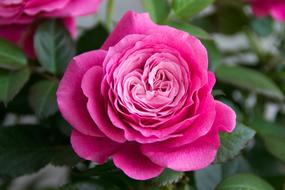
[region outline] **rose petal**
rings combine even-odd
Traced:
[[[164,168],[155,164],[148,159],[147,157],[142,154],[140,149],[138,145],[134,144],[127,144],[129,145],[125,145],[122,149],[112,156],[114,164],[119,168],[122,169],[125,174],[132,178],[139,180],[146,180],[157,176],[162,172]]]
[[[231,108],[225,104],[219,101],[215,101],[216,116],[215,121],[213,125],[217,127],[220,131],[228,132],[232,132],[234,129],[236,125],[236,115],[232,108]]]
[[[71,17],[66,17],[68,18],[64,18],[63,21],[64,24],[67,30],[68,30],[70,34],[74,39],[76,36],[76,23],[75,18]]]
[[[121,143],[125,141],[124,134],[122,130],[118,128],[115,127],[111,122],[107,115],[105,107],[103,98],[101,94],[101,84],[103,77],[103,68],[98,66],[95,66],[87,71],[83,78],[81,86],[83,90],[84,93],[88,98],[87,108],[92,118],[97,125],[100,130],[107,136],[113,140]]]
[[[279,21],[285,21],[285,3],[284,1],[283,5],[278,5],[273,8],[272,7],[271,14],[273,17],[275,19]]]
[[[35,15],[41,12],[46,12],[53,11],[59,9],[60,9],[66,6],[66,4],[71,0],[30,0],[25,3],[25,8],[24,12],[29,15]]]
[[[95,12],[98,8],[101,1],[102,0],[84,0],[84,2],[81,0],[69,0],[69,2],[63,7],[53,11],[49,13],[46,13],[45,16],[56,17],[60,17],[77,16],[82,16],[90,14]]]
[[[88,160],[93,161],[97,163],[102,164],[113,154],[120,148],[121,144],[112,141],[107,138],[101,137],[93,137],[85,135],[75,130],[73,130],[71,136],[71,143],[74,150],[81,158]]]
[[[147,156],[150,160],[159,165],[178,171],[187,171],[198,170],[206,167],[214,161],[220,143],[217,129],[214,129],[206,135],[200,138],[192,143],[181,146],[175,148],[165,147],[153,147],[150,145],[142,145],[142,150],[143,154]]]
[[[145,34],[147,30],[153,29],[160,26],[153,23],[147,13],[139,14],[132,11],[127,11],[124,15],[113,31],[107,39],[101,48],[106,50],[110,47],[115,45],[123,38],[127,35],[132,34]]]
[[[105,135],[101,132],[98,128],[90,116],[86,107],[87,103],[87,99],[84,95],[81,88],[81,81],[85,72],[93,66],[99,65],[101,66],[105,56],[106,52],[102,50],[97,51],[93,51],[86,53],[80,55],[74,58],[72,62],[69,65],[60,83],[57,92],[57,100],[59,108],[64,118],[76,129],[80,132],[86,135],[97,136],[101,137]]]

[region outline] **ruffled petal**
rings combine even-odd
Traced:
[[[228,106],[225,104],[219,101],[215,101],[216,116],[215,121],[213,125],[219,129],[220,131],[227,132],[232,132],[234,129],[236,125],[236,115],[233,109]]]
[[[169,147],[153,147],[150,145],[142,145],[142,150],[143,154],[147,156],[150,160],[159,165],[165,167],[178,171],[190,171],[202,169],[206,167],[211,164],[214,160],[218,149],[220,144],[218,133],[217,129],[214,129],[206,135],[198,139],[192,143],[181,146],[171,148]]]
[[[81,82],[84,74],[92,67],[97,65],[101,66],[105,56],[106,52],[101,50],[97,51],[92,51],[75,57],[69,65],[59,85],[57,92],[57,100],[59,108],[64,118],[77,130],[85,135],[96,136],[103,137],[104,135],[98,128],[90,116],[86,107],[87,105],[87,99],[84,95],[81,88]]]
[[[114,142],[107,138],[103,137],[94,137],[85,135],[81,133],[76,130],[73,130],[71,136],[71,143],[74,150],[81,158],[95,162],[99,164],[103,164],[106,160],[120,148],[121,144]]]
[[[101,94],[101,84],[103,77],[103,68],[98,66],[96,66],[87,71],[83,78],[82,83],[82,87],[84,94],[88,97],[88,101],[87,108],[92,118],[97,125],[100,130],[107,136],[113,140],[121,143],[125,141],[124,134],[122,130],[118,128],[117,128],[113,125],[108,117],[105,107],[103,98]]]
[[[147,13],[139,14],[132,11],[129,11],[125,13],[125,14],[111,34],[109,36],[101,48],[106,50],[110,47],[115,45],[123,38],[127,35],[132,34],[145,34],[147,30],[153,29],[160,26],[153,23]]]
[[[134,179],[141,180],[146,180],[151,178],[156,177],[162,172],[164,168],[150,161],[151,160],[141,153],[141,151],[139,145],[133,144],[126,144],[122,149],[112,156],[114,164],[119,168],[122,169],[125,174]]]

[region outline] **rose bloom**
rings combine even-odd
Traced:
[[[100,50],[91,51],[75,57],[69,65],[57,90],[57,99],[60,110],[63,116],[73,127],[73,131],[71,135],[71,142],[74,150],[81,158],[102,164],[111,156],[115,165],[131,178],[142,180],[156,177],[166,168],[178,171],[188,171],[201,169],[206,167],[213,162],[220,144],[218,131],[232,132],[236,123],[236,115],[230,107],[214,99],[211,92],[215,82],[215,75],[208,71],[207,51],[198,39],[184,32],[168,26],[160,26],[153,23],[147,14],[138,14],[130,11],[126,13],[103,45]]]
[[[285,21],[285,0],[250,0],[251,6],[252,4],[252,9],[255,15],[260,17],[269,15],[270,14],[276,20],[281,21]]]
[[[34,57],[33,44],[33,35],[38,21],[43,18],[62,18],[65,25],[73,37],[75,34],[75,26],[74,17],[84,15],[90,14],[95,12],[99,6],[100,0],[84,0],[84,2],[81,0],[14,0],[0,0],[0,38],[5,38],[12,42],[16,43],[19,47],[23,48],[30,57]]]

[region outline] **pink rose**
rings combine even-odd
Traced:
[[[285,21],[285,0],[250,0],[251,6],[252,4],[252,9],[255,15],[259,17],[266,16],[270,14],[276,20],[281,21]]]
[[[5,38],[15,43],[19,46],[23,48],[30,57],[34,57],[33,44],[33,34],[35,30],[35,24],[39,19],[46,18],[62,18],[65,25],[69,31],[74,37],[75,33],[75,26],[74,17],[94,13],[97,9],[101,0],[84,0],[84,2],[81,0],[19,0],[0,0],[0,37]]]
[[[71,142],[74,150],[82,158],[102,164],[111,156],[115,165],[126,173],[131,178],[143,180],[158,176],[166,167],[178,171],[186,171],[197,170],[208,166],[214,159],[220,144],[218,131],[232,132],[236,123],[236,117],[234,111],[226,105],[213,99],[211,92],[215,82],[215,75],[208,71],[208,63],[206,50],[199,40],[187,33],[168,26],[159,26],[153,23],[147,14],[137,14],[133,12],[127,12],[104,44],[101,49],[81,54],[73,59],[60,83],[57,93],[58,105],[63,116],[74,128],[71,137]]]

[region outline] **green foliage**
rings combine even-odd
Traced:
[[[170,6],[168,2],[168,0],[142,0],[143,5],[145,10],[149,13],[154,22],[161,24],[166,20],[170,12]]]
[[[30,75],[30,70],[27,68],[23,68],[23,69],[12,71],[4,70],[0,70],[0,90],[1,88],[0,95],[0,102],[4,102],[4,104],[6,104],[16,96],[28,80]]]
[[[19,48],[15,45],[5,40],[0,38],[0,68],[13,69],[18,69],[26,65],[27,63],[27,59],[25,55],[20,48]]]
[[[209,69],[213,71],[214,71],[220,66],[222,61],[222,57],[221,53],[218,48],[215,42],[211,40],[205,40],[204,39],[203,44],[206,48],[208,52],[209,65]]]
[[[36,126],[24,126],[2,127],[0,129],[0,176],[16,177],[19,176],[37,171],[48,164],[51,163],[55,165],[74,165],[78,160],[71,149],[70,145],[62,145],[58,144],[61,140],[61,138],[54,135],[51,130],[47,129],[42,126],[34,125]]]
[[[285,162],[285,147],[285,128],[273,123],[268,122],[261,118],[255,118],[252,124],[253,128],[257,131],[257,134],[261,137],[264,142],[265,146],[270,153],[277,158]]]
[[[172,6],[174,10],[174,11],[178,16],[183,17],[188,17],[192,16],[196,14],[211,4],[215,0],[173,0],[173,4]]]
[[[98,49],[102,46],[105,40],[108,36],[108,32],[107,29],[101,24],[99,24],[94,27],[85,31],[84,32],[79,38],[77,44],[77,52],[80,53]]]
[[[254,31],[255,32],[262,37],[266,37],[272,33],[273,31],[273,23],[271,19],[267,18],[254,18],[250,23],[250,25]]]
[[[170,184],[176,183],[177,182],[183,177],[184,173],[182,172],[176,172],[169,169],[165,169],[163,173],[160,176],[155,178],[150,181],[152,184],[160,186],[164,186]]]
[[[222,177],[222,170],[220,165],[211,165],[205,169],[195,172],[195,179],[198,190],[207,190],[214,189],[219,182],[221,181]]]
[[[254,137],[255,133],[255,131],[247,127],[242,124],[238,123],[233,133],[224,133],[220,134],[221,142],[221,146],[219,149],[216,159],[217,162],[224,162],[237,156],[250,140]]]
[[[274,190],[274,189],[270,184],[258,177],[250,174],[238,174],[227,178],[220,183],[216,189],[217,190]]]
[[[228,66],[224,65],[217,68],[216,73],[217,77],[220,81],[234,85],[241,88],[249,90],[253,92],[261,94],[266,96],[272,98],[279,100],[283,100],[284,99],[284,95],[283,94],[276,84],[269,78],[265,75],[260,72],[248,68],[237,66]]]
[[[45,117],[49,116],[53,114],[57,111],[56,92],[58,86],[58,82],[56,81],[48,80],[44,80],[38,82],[31,87],[29,97],[29,102],[36,115],[42,118]]]
[[[34,41],[34,45],[37,56],[41,65],[48,71],[54,74],[62,74],[64,71],[67,65],[71,59],[75,54],[75,46],[73,41],[69,33],[65,28],[61,21],[54,20],[50,20],[41,24],[38,28],[35,35]]]
[[[180,30],[182,30],[189,33],[191,35],[193,35],[201,39],[209,39],[210,37],[208,33],[204,30],[203,29],[193,25],[187,24],[189,23],[185,23],[179,22],[169,21],[167,24]]]

